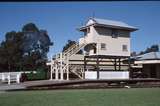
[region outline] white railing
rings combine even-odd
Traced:
[[[13,82],[20,83],[20,80],[22,72],[3,72],[5,73],[0,73],[0,80],[3,82],[8,82],[9,85],[12,81]]]
[[[54,60],[51,60],[51,62],[46,64],[51,66],[51,73],[50,75],[52,80],[52,73],[55,72],[55,79],[58,80],[58,76],[57,78],[58,74],[56,73],[60,73],[60,79],[63,80],[63,73],[66,72],[67,72],[67,76],[69,76],[69,66],[70,68],[69,61],[70,57],[74,55],[79,51],[81,51],[79,50],[85,46],[85,43],[81,44],[80,44],[77,43],[73,45],[63,52],[62,52],[57,55],[56,55]],[[74,70],[73,72],[79,77],[81,77],[80,73]],[[68,77],[67,78],[68,80]]]

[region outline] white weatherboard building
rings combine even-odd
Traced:
[[[107,20],[101,19],[97,19],[93,18],[95,19],[90,19],[86,25],[80,28],[80,31],[83,31],[85,34],[84,38],[80,38],[80,44],[86,43],[89,44],[95,44],[96,47],[94,48],[90,48],[86,49],[90,56],[91,55],[102,55],[119,56],[130,56],[130,32],[137,30],[136,28],[128,25],[122,22],[116,21]]]
[[[54,79],[58,80],[58,79],[62,80],[67,79],[67,80],[71,78],[70,75],[73,74],[82,79],[128,79],[129,77],[129,66],[130,66],[129,62],[126,64],[123,63],[123,59],[130,58],[130,33],[137,30],[138,29],[134,27],[127,24],[123,22],[117,21],[107,20],[94,18],[90,18],[86,24],[86,25],[78,29],[83,32],[84,32],[84,34],[82,38],[80,38],[78,43],[76,44],[71,46],[70,48],[63,52],[56,55],[55,58],[48,63],[46,64],[51,66],[51,80],[54,76]],[[84,53],[80,55],[76,54],[76,53],[83,48]]]

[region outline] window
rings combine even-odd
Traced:
[[[112,29],[112,38],[117,38],[118,36],[118,31],[114,29]]]
[[[106,50],[106,44],[105,43],[101,43],[101,50]]]
[[[84,32],[84,36],[86,36],[89,32],[90,34],[90,27],[86,28],[86,30]]]
[[[122,50],[124,51],[128,51],[127,45],[122,45]]]
[[[87,28],[87,33],[90,33],[90,28]]]

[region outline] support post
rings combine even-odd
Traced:
[[[131,70],[131,61],[129,56],[128,61],[128,65],[129,77],[132,78],[132,74],[133,74]]]
[[[121,69],[121,62],[119,57],[119,72]]]
[[[67,74],[67,80],[69,80],[69,59],[67,54],[67,68],[66,66],[67,70],[66,68]]]
[[[83,79],[85,79],[84,76],[85,78],[86,67],[87,63],[86,58],[86,56],[84,56],[84,68],[83,77],[84,75]]]
[[[99,56],[97,56],[97,62],[96,60],[97,66],[96,65],[97,74],[97,79],[99,79]]]
[[[53,67],[52,61],[51,59],[50,71],[50,80],[54,80],[53,79],[52,73],[53,75],[52,71]]]
[[[57,63],[55,63],[55,80],[58,80],[58,73],[59,75]]]
[[[83,68],[81,68],[82,76],[83,80],[84,78],[84,72]]]
[[[116,72],[117,70],[117,62],[115,58],[114,60],[114,66]]]
[[[60,79],[63,80],[63,69],[62,65],[63,65],[62,61],[63,57],[62,58],[62,53],[60,53],[60,72],[61,76],[60,74]]]

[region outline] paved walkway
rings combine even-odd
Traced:
[[[22,84],[27,87],[30,86],[36,86],[47,85],[58,84],[70,82],[75,81],[73,80],[40,80],[36,81],[27,81]]]
[[[50,80],[39,80],[37,81],[27,81],[23,83],[18,84],[16,83],[12,83],[9,85],[6,83],[0,83],[0,89],[1,93],[2,91],[13,90],[24,90],[28,87],[31,86],[46,85],[50,85],[65,82],[71,82],[69,81],[64,81]]]
[[[13,84],[9,85],[7,84],[0,84],[0,91],[12,90],[25,89],[26,87],[24,85],[20,84]]]

